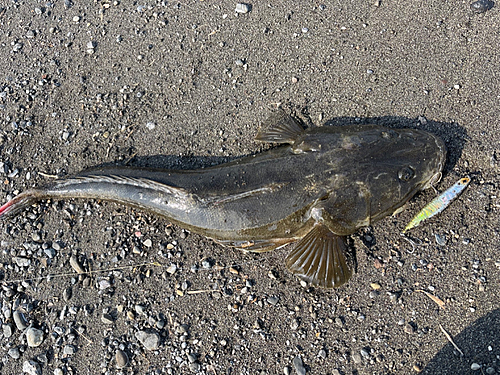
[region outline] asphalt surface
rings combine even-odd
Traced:
[[[285,269],[284,259],[291,247],[264,254],[245,254],[222,246],[151,215],[111,203],[91,201],[40,202],[17,217],[0,223],[0,349],[2,374],[284,374],[500,374],[499,246],[500,88],[499,7],[475,14],[467,1],[252,2],[247,13],[235,13],[236,1],[67,1],[40,2],[7,0],[0,4],[0,197],[2,204],[20,192],[95,165],[110,164],[172,168],[200,168],[269,148],[253,140],[258,129],[273,110],[282,108],[310,125],[333,126],[350,123],[371,123],[424,129],[443,137],[449,152],[444,178],[436,187],[440,193],[464,175],[472,178],[469,188],[445,211],[410,232],[413,243],[400,237],[405,224],[437,193],[427,190],[412,200],[406,210],[352,236],[351,241],[357,260],[356,273],[348,284],[334,291],[306,287]],[[72,254],[86,273],[78,275],[70,262]]]

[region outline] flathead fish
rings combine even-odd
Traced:
[[[267,151],[213,167],[195,170],[165,170],[122,167],[97,168],[85,171],[73,177],[60,180],[46,187],[29,190],[20,194],[0,208],[0,218],[12,214],[40,199],[93,198],[117,202],[157,214],[180,226],[213,239],[222,244],[248,251],[262,252],[278,248],[292,242],[298,241],[286,259],[286,266],[291,272],[317,286],[328,288],[337,287],[347,282],[352,275],[353,269],[346,243],[346,236],[395,212],[419,191],[439,180],[446,153],[444,144],[438,137],[424,131],[411,129],[395,129],[374,125],[325,126],[305,129],[292,117],[281,113],[270,118],[271,126],[258,132],[257,140],[281,144]]]

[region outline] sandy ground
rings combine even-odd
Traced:
[[[465,193],[446,211],[410,233],[420,245],[414,248],[399,233],[415,213],[436,195],[430,190],[416,196],[406,211],[352,236],[358,264],[356,273],[345,287],[331,291],[305,287],[283,267],[289,247],[269,253],[248,255],[221,246],[159,218],[114,204],[95,201],[44,202],[1,224],[0,289],[0,373],[5,374],[37,373],[48,374],[279,374],[286,373],[329,374],[500,374],[499,245],[499,177],[500,19],[498,6],[482,14],[472,13],[468,2],[430,0],[421,2],[397,1],[252,2],[250,13],[236,14],[236,2],[202,1],[3,1],[0,5],[0,198],[3,203],[22,191],[95,165],[116,162],[129,165],[177,168],[199,168],[264,149],[253,139],[260,124],[278,105],[313,125],[374,122],[394,127],[418,127],[442,136],[450,152],[445,174],[437,189],[442,191],[467,174],[473,179]],[[73,253],[90,275],[77,275],[68,261]],[[30,325],[44,335],[28,347],[26,330]],[[443,331],[450,335],[458,349],[454,348]],[[445,303],[441,308],[430,296]],[[436,234],[447,243],[437,244]]]

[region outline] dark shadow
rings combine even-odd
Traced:
[[[457,375],[497,373],[499,361],[496,356],[500,354],[498,350],[500,346],[500,309],[497,309],[476,321],[459,334],[452,339],[460,350],[465,354],[462,358],[458,352],[451,343],[447,344],[429,363],[420,374],[429,375]],[[473,363],[481,365],[480,371],[475,371],[470,368]],[[487,372],[488,367],[494,368],[496,372]]]

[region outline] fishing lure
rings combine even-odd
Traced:
[[[440,195],[433,200],[420,211],[411,221],[406,227],[403,231],[403,234],[408,230],[418,226],[421,222],[436,215],[441,212],[467,187],[471,180],[469,177],[463,177],[452,186]]]

